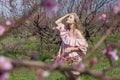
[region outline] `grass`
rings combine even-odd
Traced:
[[[4,53],[4,51],[2,51],[2,48],[0,44],[0,53],[3,54],[3,53],[7,55],[9,57],[13,58],[17,58],[21,57],[25,59],[28,59],[29,61],[29,57],[28,56],[24,54],[24,50],[26,50],[30,53],[27,54],[30,54],[34,52],[35,53],[39,55],[40,57],[40,61],[50,62],[50,58],[51,59],[53,54],[57,52],[59,48],[60,47],[56,45],[48,47],[46,46],[48,45],[44,44],[42,45],[42,49],[40,49],[41,44],[40,46],[39,42],[40,44],[39,40],[34,41],[28,40],[26,40],[25,44],[19,52],[20,53]],[[35,80],[37,79],[35,70],[22,69],[20,70],[16,70],[10,73],[10,79],[8,80]],[[95,65],[93,68],[94,70],[98,70],[99,71],[105,69],[107,69],[109,67],[109,63],[107,59],[107,58],[104,57],[100,63]],[[47,80],[66,80],[65,78],[60,72],[56,71],[56,72],[49,73],[51,74],[46,78],[44,79]],[[119,61],[114,63],[114,65],[118,65],[118,67],[117,67],[112,70],[107,71],[107,74],[110,76],[117,77],[117,79],[120,75],[120,68],[119,63],[120,65],[120,59]],[[119,35],[111,35],[113,36],[109,36],[107,40],[109,41],[107,42],[114,42],[118,44],[120,39]],[[101,49],[102,50],[106,47],[105,44],[101,44],[100,50],[96,50],[95,53],[92,54],[91,58],[93,58],[101,54],[102,53]],[[10,41],[12,42],[17,43],[20,41],[20,38],[11,38],[9,37],[7,38],[1,42],[5,42]],[[97,79],[96,79],[87,75],[83,75],[81,76],[82,80],[99,80]],[[101,37],[102,36],[98,36],[93,38],[94,43],[96,44],[97,42]],[[91,44],[89,40],[88,42],[89,44],[88,53],[89,51],[93,46]],[[120,49],[119,51],[119,58],[120,56]],[[35,47],[38,46],[40,47]],[[51,48],[50,50],[48,49]]]
[[[36,77],[36,73],[34,71],[28,70],[25,69],[24,71],[24,69],[19,71],[14,71],[10,73],[10,79],[8,80],[36,80],[37,78]]]

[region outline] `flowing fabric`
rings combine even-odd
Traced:
[[[59,24],[56,28],[58,31],[59,29],[61,40],[62,38],[62,42],[59,50],[59,55],[60,55],[65,52],[65,49],[69,47],[78,47],[79,49],[79,51],[74,51],[70,52],[68,56],[65,58],[74,58],[72,62],[73,63],[78,63],[82,61],[82,58],[84,54],[85,56],[87,49],[88,45],[85,39],[80,38],[82,39],[80,39],[72,37],[69,35],[69,30],[67,30],[65,26],[62,24],[59,26]]]

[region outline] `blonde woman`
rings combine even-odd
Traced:
[[[82,60],[82,59],[86,53],[88,45],[85,38],[84,39],[83,32],[83,27],[81,26],[79,18],[76,13],[69,13],[71,14],[67,14],[64,16],[55,21],[56,26],[57,25],[56,29],[59,30],[62,41],[59,51],[58,56],[61,57],[61,56],[66,58],[67,59],[72,59],[68,61],[68,64],[71,65],[75,65],[79,64]],[[63,24],[63,20],[68,26],[67,27]],[[72,73],[76,74],[75,72]],[[77,80],[79,80],[78,78]],[[67,21],[64,21],[65,20]]]

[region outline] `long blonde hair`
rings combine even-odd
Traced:
[[[73,13],[75,21],[74,26],[75,24],[75,28],[79,30],[83,35],[84,32],[84,28],[80,21],[80,20],[77,14],[75,13]]]

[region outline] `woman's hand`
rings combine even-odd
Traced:
[[[72,50],[70,46],[69,48],[67,48],[65,49],[65,53],[70,53]]]
[[[59,53],[58,55],[56,56],[60,58],[61,57]]]

